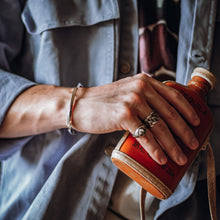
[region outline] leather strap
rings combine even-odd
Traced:
[[[206,146],[207,152],[207,182],[208,194],[209,206],[211,218],[213,220],[217,220],[216,200],[216,182],[215,163],[214,156],[212,148],[210,143],[208,142]],[[141,220],[145,220],[145,201],[147,192],[141,187],[140,206],[140,212]],[[204,147],[203,150],[205,150]]]
[[[216,200],[216,178],[215,167],[215,163],[213,151],[210,143],[208,143],[207,146],[207,184],[208,192],[209,206],[211,218],[213,220],[217,220]]]
[[[145,220],[145,202],[147,191],[142,187],[141,186],[140,197],[140,214],[141,220]]]

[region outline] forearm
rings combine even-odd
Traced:
[[[72,90],[71,88],[67,88],[54,86],[50,85],[37,85],[28,89],[18,96],[12,104],[8,111],[4,120],[0,128],[0,138],[11,138],[38,134],[48,132],[57,129],[66,128],[66,120],[69,109],[69,104],[71,96]]]
[[[163,84],[143,74],[138,74],[133,77],[129,77],[112,83],[96,87],[86,88],[79,88],[76,95],[74,109],[72,117],[72,123],[75,130],[82,132],[96,134],[102,134],[120,130],[127,130],[133,134],[139,126],[143,123],[143,119],[147,117],[154,109],[161,117],[157,124],[152,128],[148,129],[147,134],[137,139],[140,143],[156,162],[162,164],[166,164],[166,156],[164,151],[178,164],[182,165],[186,163],[186,158],[181,149],[173,137],[172,132],[180,138],[186,146],[192,149],[198,148],[198,142],[188,123],[194,126],[199,126],[199,119],[195,111],[183,96],[183,95],[174,89]],[[15,137],[39,134],[66,127],[66,120],[69,110],[69,104],[72,93],[72,89],[53,86],[39,85],[31,88],[22,93],[14,102],[11,106],[0,129],[0,137]]]

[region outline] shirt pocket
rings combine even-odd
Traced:
[[[110,20],[119,18],[119,9],[117,0],[69,0],[43,0],[45,1],[37,0],[28,0],[26,4],[22,13],[22,19],[25,26],[28,32],[32,34],[39,34],[46,30],[62,27],[79,26],[89,26],[94,25],[98,23],[103,22]]]

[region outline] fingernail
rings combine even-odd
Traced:
[[[199,143],[197,139],[197,138],[194,137],[191,142],[192,149],[197,149],[199,147]]]
[[[167,158],[164,156],[163,155],[160,159],[161,164],[163,164],[163,165],[167,163]]]
[[[187,162],[187,156],[186,158],[185,154],[180,154],[179,159],[179,163],[183,165],[184,164]]]

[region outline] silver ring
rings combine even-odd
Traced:
[[[152,128],[160,119],[160,118],[157,112],[153,111],[144,119],[144,123],[145,123],[147,128]]]
[[[134,133],[133,135],[132,133],[133,137],[138,138],[145,135],[147,131],[147,128],[145,124],[142,125],[136,129],[136,131]]]

